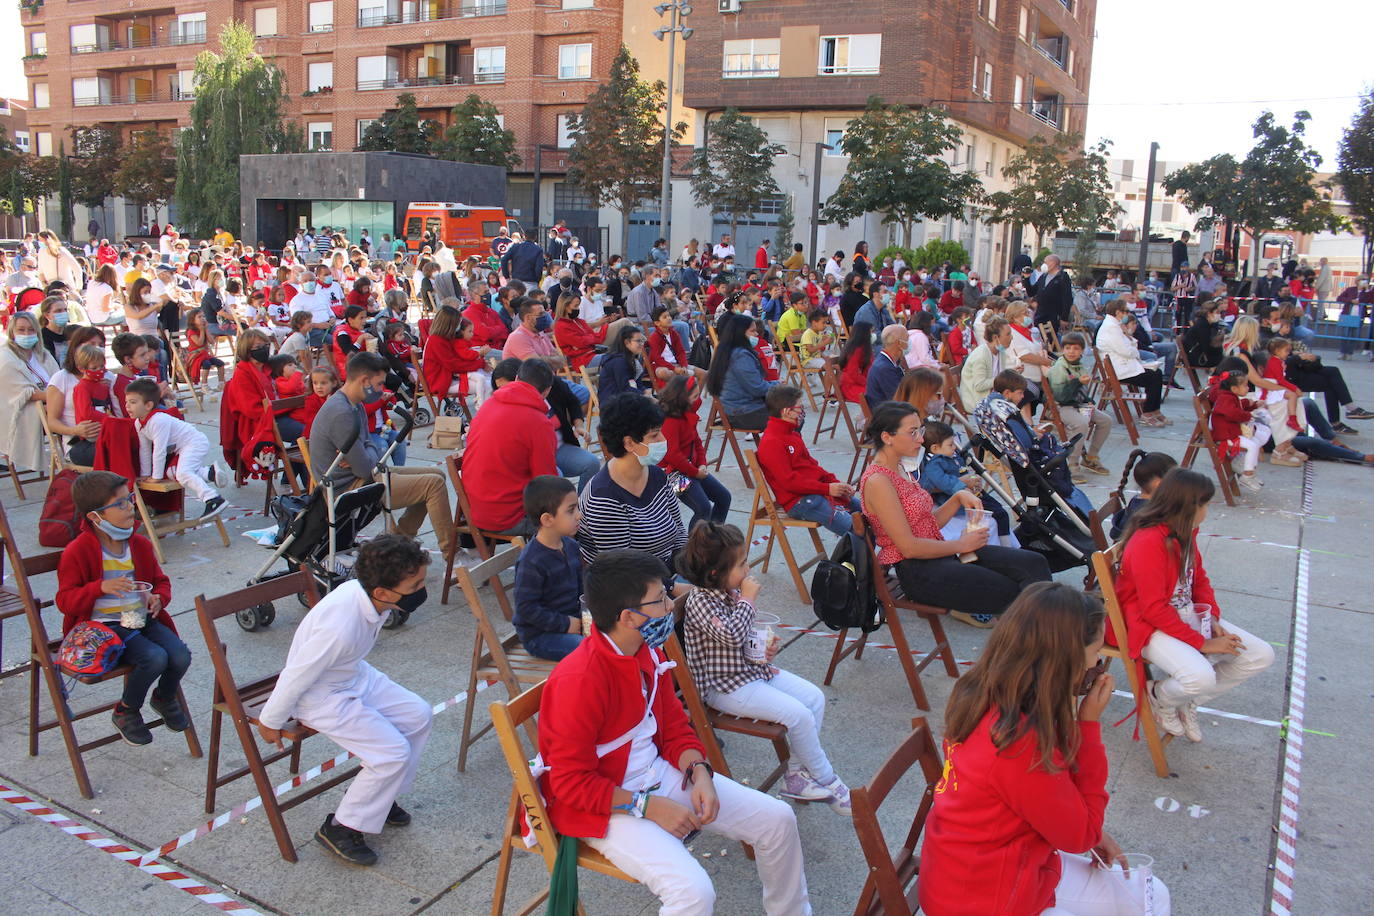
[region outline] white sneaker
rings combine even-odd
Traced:
[[[828,805],[837,814],[846,817],[852,817],[851,801],[849,788],[836,776],[831,782],[822,787],[832,794]]]
[[[1151,682],[1148,687],[1152,711],[1156,722],[1161,729],[1171,735],[1178,737],[1184,735],[1184,725],[1177,709],[1162,706],[1155,695],[1155,682]]]
[[[1254,474],[1242,474],[1238,476],[1238,483],[1243,488],[1255,492],[1263,489],[1263,483],[1258,479],[1258,475]]]
[[[1184,735],[1192,742],[1199,743],[1203,740],[1202,734],[1197,716],[1197,707],[1195,703],[1189,702],[1180,707],[1176,711],[1178,717],[1181,721]]]
[[[819,783],[803,768],[796,770],[788,771],[784,776],[784,787],[780,793],[782,797],[805,802],[828,802],[834,797],[832,791]],[[848,790],[845,789],[847,799]]]

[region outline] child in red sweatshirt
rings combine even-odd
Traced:
[[[113,412],[110,383],[106,380],[105,353],[102,348],[91,345],[84,345],[79,348],[75,360],[77,366],[81,371],[81,376],[73,391],[73,407],[77,424],[89,421],[103,422],[112,416],[121,415]]]
[[[333,366],[325,364],[314,368],[309,375],[311,389],[302,408],[292,412],[290,416],[300,422],[304,428],[304,436],[309,437],[314,419],[324,402],[342,385]]]
[[[134,533],[136,514],[126,479],[110,471],[91,471],[74,479],[70,493],[83,529],[65,549],[59,565],[56,603],[63,615],[63,634],[88,621],[111,629],[125,643],[120,662],[134,668],[125,681],[122,697],[113,710],[112,720],[127,743],[144,746],[154,740],[140,713],[149,690],[153,688],[150,706],[174,732],[186,729],[189,723],[179,698],[179,685],[191,662],[190,651],[178,636],[167,606],[171,597],[170,581],[160,568],[150,540]],[[137,589],[151,585],[145,602]]]
[[[1270,438],[1269,427],[1254,422],[1253,412],[1259,405],[1256,401],[1246,398],[1250,390],[1246,372],[1233,371],[1213,377],[1211,394],[1213,403],[1209,423],[1212,435],[1223,452],[1223,457],[1228,460],[1243,456],[1243,469],[1239,481],[1240,485],[1252,491],[1261,489],[1263,485],[1256,472],[1260,449]]]
[[[1281,337],[1275,337],[1270,339],[1266,347],[1269,356],[1262,373],[1263,377],[1278,384],[1289,393],[1290,403],[1302,396],[1301,389],[1286,378],[1286,361],[1292,350],[1291,341]],[[1290,409],[1287,421],[1289,427],[1298,432],[1302,432],[1302,426],[1295,415],[1296,411]]]

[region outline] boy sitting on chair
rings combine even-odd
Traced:
[[[225,500],[208,481],[229,481],[227,469],[205,464],[210,449],[207,437],[193,426],[160,406],[161,391],[157,382],[150,378],[137,378],[125,387],[125,405],[129,416],[134,419],[140,445],[140,479],[158,480],[171,475],[190,497],[204,502],[202,520],[217,516],[225,507]],[[167,474],[168,458],[174,455],[177,460],[172,475]]]
[[[413,538],[389,533],[370,540],[358,549],[354,578],[319,600],[298,625],[283,669],[258,721],[263,741],[282,747],[281,729],[292,716],[363,760],[361,770],[351,783],[336,811],[328,815],[315,837],[325,848],[352,864],[374,865],[379,857],[367,844],[363,834],[379,833],[384,826],[406,826],[412,817],[394,801],[411,787],[432,723],[432,707],[416,694],[400,686],[365,661],[392,607],[413,612],[426,600],[425,579],[430,556]]]
[[[811,913],[795,816],[786,803],[713,773],[674,689],[670,667],[660,650],[674,627],[673,603],[662,582],[669,573],[658,559],[642,551],[602,552],[586,570],[584,594],[595,626],[577,648],[554,668],[543,692],[539,723],[539,750],[548,770],[541,783],[552,825],[558,833],[581,838],[660,897],[660,914],[710,914],[716,897],[710,878],[686,845],[701,828],[754,846],[763,890],[763,910],[769,916],[806,916]]]

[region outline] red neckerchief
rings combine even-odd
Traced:
[[[1010,327],[1024,338],[1028,340],[1033,339],[1029,328],[1027,328],[1017,323],[1010,324]]]
[[[137,425],[140,430],[145,428],[151,418],[156,414],[161,413],[176,418],[170,411],[160,406],[156,406],[150,411],[148,415],[143,418],[136,421]]]

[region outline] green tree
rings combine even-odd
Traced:
[[[1205,229],[1222,219],[1252,236],[1252,251],[1259,252],[1259,241],[1267,231],[1288,230],[1306,233],[1339,229],[1343,223],[1315,181],[1317,167],[1321,164],[1321,156],[1305,142],[1303,137],[1310,114],[1304,110],[1295,113],[1291,129],[1276,123],[1273,113],[1265,110],[1252,125],[1256,143],[1242,161],[1225,153],[1171,172],[1164,180],[1165,191],[1177,195],[1194,213],[1210,206],[1213,216],[1199,218],[1196,228]],[[1251,257],[1251,274],[1258,276],[1259,257]]]
[[[908,264],[914,268],[923,266],[933,270],[946,262],[956,265],[970,264],[971,259],[967,251],[959,241],[939,239],[932,239],[922,246],[914,250]]]
[[[773,158],[787,151],[783,146],[769,142],[766,133],[750,119],[741,115],[736,108],[730,107],[709,124],[705,146],[694,151],[691,161],[691,188],[696,205],[728,215],[731,237],[735,236],[738,219],[756,212],[765,198],[782,193],[772,174]]]
[[[782,202],[774,237],[774,252],[779,259],[784,261],[792,255],[792,246],[795,242],[794,236],[795,228],[795,213],[791,193],[783,193]]]
[[[509,171],[521,165],[521,157],[515,152],[516,140],[514,132],[500,126],[496,106],[471,93],[463,102],[451,109],[451,123],[440,140],[436,141],[434,151],[437,157],[453,161],[499,166]]]
[[[114,177],[114,185],[118,194],[143,208],[152,207],[155,213],[173,197],[177,183],[177,163],[176,152],[167,136],[156,129],[147,129],[133,134],[128,148]]]
[[[240,227],[239,157],[243,155],[301,151],[304,145],[300,127],[283,121],[287,92],[284,73],[255,52],[253,32],[240,22],[230,22],[220,32],[218,50],[205,50],[198,55],[195,66],[196,98],[190,111],[190,125],[178,136],[175,196],[183,225],[190,234],[205,236],[216,226]]]
[[[1362,94],[1359,108],[1350,126],[1345,130],[1337,152],[1338,169],[1332,181],[1341,188],[1343,198],[1347,203],[1351,222],[1363,235],[1363,270],[1368,273],[1374,263],[1374,88]]]
[[[888,105],[874,95],[861,115],[848,123],[839,148],[850,159],[843,178],[820,212],[822,223],[847,223],[870,212],[882,213],[884,224],[898,223],[903,229],[905,246],[911,246],[913,224],[920,218],[937,220],[952,216],[962,216],[969,205],[979,202],[984,195],[981,180],[971,171],[954,169],[944,157],[959,147],[962,139],[961,127],[946,118],[942,110],[934,108],[911,109],[899,104]]]
[[[666,88],[662,80],[650,84],[639,76],[639,64],[623,44],[612,64],[608,80],[590,96],[581,113],[570,116],[569,130],[574,142],[569,154],[568,179],[588,193],[601,206],[609,206],[621,213],[621,253],[629,247],[629,215],[642,201],[656,198],[660,190]],[[685,122],[672,126],[672,143],[676,142],[686,130]]]
[[[415,96],[409,93],[401,93],[397,99],[397,107],[386,111],[369,125],[356,149],[362,151],[393,151],[411,153],[430,154],[434,147],[438,128],[434,121],[420,118]]]
[[[60,224],[60,233],[62,238],[69,241],[73,240],[72,234],[74,221],[72,187],[72,172],[70,160],[65,153],[65,143],[59,143],[58,164],[58,189]]]
[[[115,196],[114,177],[120,166],[122,150],[119,130],[105,127],[72,127],[71,132],[73,152],[70,164],[73,199],[90,210],[103,209],[108,198]]]
[[[1029,139],[1022,153],[1012,157],[1001,173],[1013,184],[1012,190],[989,194],[990,221],[1029,225],[1035,230],[1037,248],[1047,235],[1060,227],[1071,227],[1080,233],[1110,227],[1121,208],[1112,198],[1113,187],[1108,165],[1110,141],[1102,140],[1084,149],[1082,136],[1056,133],[1048,139],[1039,136]]]

